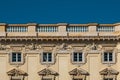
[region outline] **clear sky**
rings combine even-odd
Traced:
[[[40,23],[90,23],[94,22],[99,23],[115,23],[120,22],[120,0],[0,0],[0,22],[3,23],[27,23],[31,22]]]

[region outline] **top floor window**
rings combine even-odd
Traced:
[[[80,52],[73,52],[72,55],[72,63],[84,63],[85,62],[84,59],[84,53]]]
[[[113,26],[98,26],[97,29],[98,32],[111,32],[115,31],[115,27]]]
[[[56,26],[37,26],[36,31],[39,32],[58,32],[58,27]]]
[[[12,55],[12,62],[21,62],[21,53],[19,52],[13,52]]]
[[[109,62],[113,61],[113,53],[111,52],[104,52],[104,62]]]
[[[23,54],[20,52],[11,52],[9,58],[10,58],[9,61],[10,59],[10,64],[23,64],[24,60],[23,62]]]
[[[41,57],[41,61],[44,65],[45,64],[51,63],[49,64],[54,63],[54,58],[53,60],[54,56],[52,53],[53,52],[43,52]]]
[[[27,32],[28,31],[28,27],[24,26],[7,26],[6,31],[9,32]]]
[[[115,53],[114,53],[110,51],[111,52],[104,52],[102,58],[103,63],[115,63]]]
[[[88,27],[86,26],[68,26],[67,28],[67,32],[87,32],[88,31]]]

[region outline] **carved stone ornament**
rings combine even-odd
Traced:
[[[25,50],[38,50],[42,48],[41,45],[36,44],[32,43],[33,44],[26,44],[25,46]]]
[[[89,44],[83,49],[86,51],[94,50],[98,50],[98,51],[102,50],[102,46],[100,45],[96,45],[95,43],[91,44],[93,45]]]
[[[56,51],[63,50],[71,50],[72,48],[72,46],[70,45],[68,45],[64,43],[59,46],[58,45],[54,48]]]
[[[6,48],[6,46],[1,44],[0,45],[0,50],[5,50]]]

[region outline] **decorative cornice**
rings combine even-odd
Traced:
[[[8,24],[8,26],[27,26],[27,24]]]
[[[67,26],[88,26],[88,24],[70,24]]]
[[[116,26],[120,25],[120,23],[114,23],[114,26]]]
[[[114,24],[100,24],[97,26],[106,26],[107,27],[114,26]]]
[[[38,24],[38,26],[59,26],[56,24]]]

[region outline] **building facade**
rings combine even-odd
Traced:
[[[120,23],[110,24],[100,24],[96,23],[80,24],[69,24],[65,23],[51,24],[38,24],[34,23],[22,24],[12,24],[0,23],[0,80],[119,80],[120,78],[120,73],[119,75],[120,69]]]

